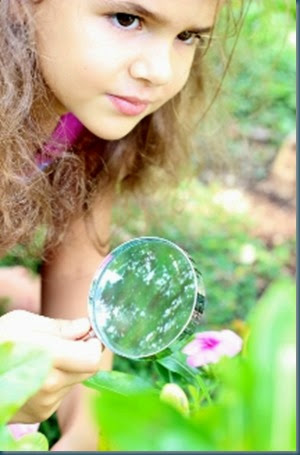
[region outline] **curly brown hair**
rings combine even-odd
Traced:
[[[121,140],[108,142],[98,138],[88,132],[69,150],[64,151],[62,158],[57,160],[44,172],[39,169],[35,161],[36,150],[42,150],[43,146],[49,139],[40,119],[41,112],[56,115],[51,111],[50,94],[39,68],[34,36],[34,24],[26,1],[12,0],[0,0],[0,210],[0,255],[18,244],[31,245],[40,226],[46,227],[48,247],[53,247],[60,242],[73,215],[88,212],[95,194],[117,184],[121,191],[133,191],[142,187],[152,185],[159,169],[160,181],[162,169],[167,180],[174,180],[189,160],[191,149],[190,139],[192,130],[202,112],[200,108],[204,97],[203,68],[203,50],[199,49],[196,54],[189,80],[182,92],[152,115],[145,117],[132,132]]]

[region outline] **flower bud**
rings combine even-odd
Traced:
[[[189,404],[188,399],[185,393],[177,384],[173,383],[167,383],[163,388],[160,395],[161,400],[171,405],[176,409],[183,415],[188,415],[189,411]]]

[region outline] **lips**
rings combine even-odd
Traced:
[[[142,114],[146,110],[150,103],[150,101],[137,98],[133,97],[125,97],[114,95],[108,94],[108,98],[121,114],[132,116],[137,116]]]

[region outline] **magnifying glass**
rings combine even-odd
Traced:
[[[92,328],[96,336],[112,351],[120,356],[132,359],[152,358],[164,356],[170,353],[169,347],[175,342],[188,337],[197,330],[203,314],[205,303],[205,291],[202,277],[185,251],[171,241],[157,237],[140,237],[122,244],[109,254],[97,270],[91,284],[88,299],[88,311]]]

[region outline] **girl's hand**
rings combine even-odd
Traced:
[[[102,348],[100,341],[94,338],[84,341],[79,340],[89,332],[90,326],[88,319],[68,320],[58,320],[44,317],[24,311],[15,310],[0,317],[0,341],[24,342],[43,348],[50,353],[53,359],[52,369],[38,393],[27,401],[14,417],[10,423],[32,423],[44,421],[57,410],[61,402],[72,386],[83,381],[97,372],[100,367]]]

